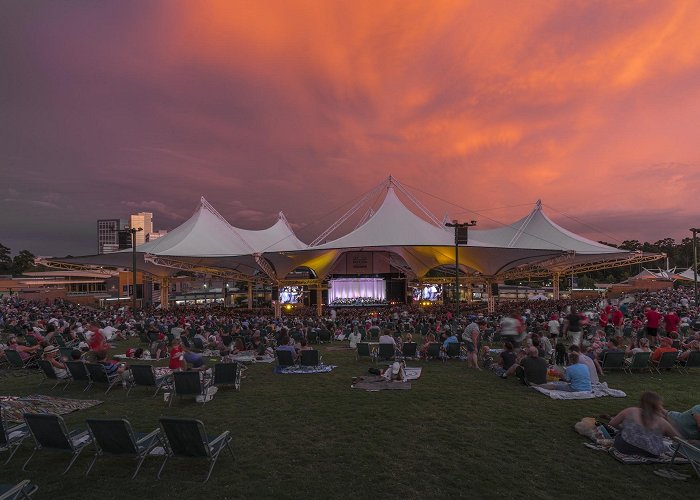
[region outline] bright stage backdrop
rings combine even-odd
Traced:
[[[368,297],[380,300],[386,299],[386,283],[384,279],[378,278],[343,278],[329,281],[328,297],[329,303],[333,303],[334,300],[341,299]]]

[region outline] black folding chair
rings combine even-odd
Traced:
[[[300,351],[300,366],[311,366],[313,367],[318,366],[322,363],[321,362],[319,351],[314,349],[315,350],[304,350]]]
[[[211,462],[204,482],[208,482],[216,462],[221,452],[226,448],[234,460],[236,460],[230,445],[232,439],[228,430],[215,437],[207,435],[204,425],[200,420],[164,417],[159,420],[167,440],[166,455],[158,473],[159,480],[167,461],[171,457],[183,457],[202,458]]]
[[[70,377],[59,378],[54,369],[53,365],[47,360],[40,359],[42,360],[38,360],[38,365],[44,376],[42,380],[39,385],[41,385],[47,380],[51,380],[55,382],[51,389],[53,389],[60,384],[65,383],[66,387],[70,382]]]
[[[60,357],[64,360],[72,360],[72,354],[74,349],[70,347],[59,347]]]
[[[2,412],[0,410],[0,451],[10,451],[10,454],[4,464],[8,464],[26,437],[30,435],[29,429],[25,423],[17,425],[11,427],[7,426],[2,416]]]
[[[194,371],[188,372],[174,372],[173,377],[174,395],[181,397],[193,396],[194,397],[203,396],[206,402],[207,385],[203,383],[200,377],[200,372]],[[168,407],[171,406],[174,398],[171,395]]]
[[[24,464],[21,470],[26,470],[27,466],[37,451],[44,450],[49,450],[71,454],[72,458],[67,467],[63,472],[64,475],[72,466],[84,448],[92,443],[92,439],[89,433],[83,429],[77,429],[69,432],[66,427],[63,418],[58,415],[50,414],[36,414],[24,413],[24,419],[35,441],[35,446],[30,456]]]
[[[358,360],[363,357],[367,357],[374,362],[374,356],[369,344],[365,342],[361,342],[357,344],[356,357]]]
[[[661,374],[661,370],[669,370],[676,367],[676,363],[678,355],[677,351],[673,352],[663,352],[658,362],[654,363],[652,360],[651,367],[656,370],[658,374]]]
[[[14,485],[0,485],[0,500],[10,500],[31,499],[38,489],[38,486],[32,483],[28,480],[24,480]]]
[[[236,391],[239,391],[241,386],[241,366],[235,362],[230,363],[218,363],[214,365],[213,371],[214,375],[213,380],[213,385],[216,386],[232,385]]]
[[[170,374],[160,377],[156,376],[155,371],[152,365],[131,365],[129,366],[132,376],[132,380],[126,395],[129,395],[134,386],[154,387],[156,389],[152,397],[155,397],[162,388],[167,385],[171,378]]]
[[[285,350],[276,350],[275,352],[277,359],[277,363],[279,367],[295,366],[293,356],[291,351]]]
[[[91,388],[92,382],[90,375],[85,363],[81,361],[66,361],[65,365],[71,376],[72,381],[77,382],[84,382],[87,384],[83,391],[84,392]]]
[[[396,348],[394,344],[380,343],[377,355],[377,359],[382,360],[389,360],[394,359],[396,352]]]
[[[25,360],[23,359],[18,351],[11,349],[6,349],[4,352],[5,356],[9,363],[12,368],[17,368],[19,369],[35,367],[37,366],[37,358],[33,355]]]
[[[455,342],[451,342],[447,344],[447,345],[443,359],[444,361],[448,358],[459,358],[461,353],[461,343]]]
[[[441,344],[436,342],[433,342],[428,345],[426,356],[429,359],[439,359],[442,357]]]
[[[417,355],[417,342],[405,342],[402,347],[401,355],[402,359],[414,359]]]
[[[95,455],[85,474],[87,477],[98,458],[105,455],[122,456],[131,456],[138,460],[137,468],[132,476],[132,480],[136,477],[145,459],[157,445],[164,446],[161,437],[161,430],[158,428],[148,434],[142,433],[135,433],[126,419],[87,419],[86,423],[95,445],[96,451]]]
[[[700,367],[700,351],[692,351],[686,359],[684,363],[678,360],[678,367],[681,372],[688,374],[690,368],[696,368]]]
[[[624,352],[621,351],[617,352],[607,352],[603,353],[603,357],[601,363],[601,367],[603,371],[608,370],[623,370],[625,367],[625,356]]]
[[[116,385],[122,380],[121,375],[116,373],[109,375],[106,370],[106,367],[98,363],[87,363],[85,365],[90,375],[93,384],[102,384],[107,386],[105,393],[106,394]]]

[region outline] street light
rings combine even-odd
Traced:
[[[478,223],[473,220],[469,222],[460,223],[456,220],[454,220],[450,223],[445,223],[446,227],[454,228],[455,234],[455,303],[456,307],[455,312],[455,320],[458,320],[459,316],[460,301],[459,286],[459,264],[458,249],[460,244],[467,245],[468,243],[468,228],[476,225]]]
[[[689,228],[693,235],[693,260],[694,282],[694,295],[695,307],[698,308],[698,292],[697,269],[697,234],[700,230],[700,229],[696,228]]]
[[[131,234],[132,252],[132,281],[133,285],[132,300],[132,314],[136,315],[135,314],[137,305],[137,298],[136,289],[137,291],[136,280],[137,269],[136,266],[136,234],[141,231],[143,231],[143,228],[126,228],[122,231]]]

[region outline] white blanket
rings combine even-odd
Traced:
[[[592,385],[592,392],[571,392],[547,389],[536,386],[532,386],[533,389],[553,399],[562,400],[571,400],[590,399],[607,396],[618,397],[626,397],[626,393],[620,390],[610,389],[605,381],[602,383]]]
[[[405,368],[406,380],[415,380],[419,378],[423,369],[420,367],[407,367]]]

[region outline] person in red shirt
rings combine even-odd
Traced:
[[[93,325],[89,328],[92,334],[89,339],[88,344],[89,349],[95,352],[104,350],[108,350],[111,346],[107,343],[104,336],[100,330],[96,325]]]
[[[172,342],[172,347],[169,354],[169,369],[175,370],[184,369],[186,366],[184,359],[184,350],[179,339],[174,339]]]
[[[618,306],[614,306],[612,312],[612,324],[615,329],[615,334],[618,338],[622,336],[622,329],[624,322],[624,315]]]
[[[670,309],[664,316],[664,322],[666,334],[668,335],[673,332],[677,333],[679,324],[680,324],[680,319],[676,312]]]
[[[661,346],[655,349],[651,357],[652,363],[658,363],[660,360],[663,353],[668,352],[672,352],[676,353],[679,351],[675,348],[671,346],[672,342],[671,339],[667,337],[663,337],[661,340]]]
[[[658,329],[660,322],[663,317],[656,309],[658,308],[654,304],[650,309],[645,312],[645,316],[647,321],[646,326],[646,333],[651,347],[657,345],[657,341]]]

